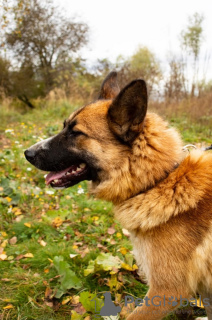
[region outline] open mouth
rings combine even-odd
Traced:
[[[50,184],[53,188],[58,189],[62,189],[67,188],[76,184],[84,180],[88,180],[90,179],[88,166],[84,163],[80,163],[79,165],[73,165],[61,171],[55,172],[51,172],[46,176],[45,180],[47,185],[49,185]]]

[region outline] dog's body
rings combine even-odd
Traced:
[[[209,298],[212,305],[212,210],[211,206],[212,194],[212,154],[207,152],[195,151],[187,155],[183,154],[181,140],[175,129],[171,128],[156,114],[146,113],[147,105],[147,95],[145,82],[141,80],[136,80],[131,83],[120,92],[116,80],[116,73],[111,73],[105,80],[102,86],[99,100],[82,108],[71,115],[65,123],[62,132],[29,148],[25,153],[28,160],[41,170],[52,171],[47,177],[45,181],[55,187],[69,187],[82,180],[92,180],[92,191],[97,197],[111,201],[115,204],[115,216],[130,233],[138,266],[145,272],[150,288],[147,295],[150,300],[157,295],[152,304],[139,307],[126,319],[133,320],[146,319],[153,320],[160,319],[177,307],[169,303],[169,298],[174,296],[179,303],[180,298],[188,298],[197,291],[201,294],[203,299]],[[212,320],[212,309],[210,305],[206,307],[208,318]],[[164,295],[165,299],[160,307],[156,306]]]

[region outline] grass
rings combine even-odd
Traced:
[[[96,293],[101,303],[104,291],[111,291],[113,300],[123,308],[125,295],[142,298],[147,291],[147,287],[139,281],[132,253],[132,247],[126,233],[114,219],[112,205],[106,202],[97,200],[89,195],[86,181],[64,191],[55,191],[45,186],[43,173],[26,162],[23,152],[26,148],[43,138],[53,135],[61,129],[63,121],[76,107],[65,101],[58,103],[52,103],[48,105],[26,113],[21,113],[1,105],[0,142],[0,253],[0,320],[23,320],[40,319],[38,320],[94,319],[95,309],[93,298]],[[211,130],[209,126],[200,123],[190,122],[184,116],[180,118],[171,118],[171,124],[177,127],[182,134],[186,143],[211,143]],[[185,315],[175,315],[168,316],[167,319],[185,319]],[[190,308],[190,311],[205,312],[200,309]],[[125,319],[124,311],[120,318]],[[194,318],[192,314],[186,318]],[[94,262],[99,262],[98,267]]]

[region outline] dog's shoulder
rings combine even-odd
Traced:
[[[212,200],[212,154],[198,150],[196,150],[188,154],[178,167],[174,171],[170,173],[168,177],[159,183],[153,188],[121,203],[116,208],[116,217],[125,227],[132,230],[137,228],[141,228],[144,231],[148,230],[161,224],[165,223],[170,219],[180,214],[186,214],[186,212],[197,209],[200,203],[207,202]]]

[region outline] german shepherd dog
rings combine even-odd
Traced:
[[[149,286],[149,290],[147,294],[148,302],[138,307],[128,316],[128,320],[140,320],[145,319],[152,320],[161,319],[180,304],[180,299],[188,299],[198,291],[205,303],[208,319],[212,320],[212,154],[198,150],[186,154],[182,152],[182,141],[177,131],[169,126],[162,118],[153,113],[147,113],[147,90],[145,81],[140,79],[134,80],[120,91],[117,81],[117,72],[111,72],[103,82],[98,100],[85,106],[74,112],[64,122],[64,128],[59,134],[35,144],[25,151],[26,159],[39,169],[50,172],[46,178],[46,184],[56,188],[68,188],[83,180],[91,180],[91,190],[96,197],[110,201],[115,205],[115,217],[119,220],[123,227],[129,230],[136,260],[140,270],[145,273]],[[175,299],[175,303],[170,303],[170,297]]]

